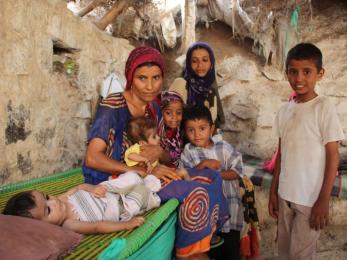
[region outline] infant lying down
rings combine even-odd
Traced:
[[[7,203],[2,214],[28,217],[44,221],[53,224],[61,226],[81,234],[109,233],[124,230],[130,230],[143,224],[144,218],[135,216],[143,212],[160,206],[160,198],[155,192],[159,191],[160,187],[160,183],[159,179],[151,175],[142,178],[134,172],[128,172],[121,175],[116,179],[103,182],[98,185],[82,184],[75,187],[57,197],[50,196],[42,192],[35,190],[22,192],[14,195]]]

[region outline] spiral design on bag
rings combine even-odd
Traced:
[[[180,208],[179,216],[181,224],[182,229],[192,232],[196,232],[206,228],[209,222],[209,196],[207,190],[201,187],[198,187],[191,191],[189,195],[185,198]]]
[[[202,176],[197,176],[193,177],[190,179],[201,184],[211,184],[212,182],[212,180],[210,178]]]

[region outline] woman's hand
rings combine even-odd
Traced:
[[[172,168],[170,168],[164,165],[159,164],[153,169],[152,174],[158,178],[168,182],[168,181],[173,180],[181,180],[181,177],[177,175],[176,170]]]
[[[142,145],[141,146],[141,151],[140,155],[146,158],[151,162],[153,162],[159,160],[163,152],[163,150],[159,145],[155,145],[146,144]]]
[[[165,164],[169,162],[170,162],[170,158],[169,153],[165,150],[159,145],[155,145],[145,144],[146,145],[141,145],[141,155],[146,158],[153,163],[154,162],[158,160]]]

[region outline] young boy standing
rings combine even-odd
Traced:
[[[223,192],[228,202],[231,217],[222,227],[220,235],[224,238],[223,251],[223,259],[240,259],[240,232],[243,222],[243,212],[241,204],[239,179],[243,177],[242,170],[243,165],[242,160],[242,155],[237,151],[228,143],[223,140],[220,134],[212,136],[214,132],[214,126],[209,109],[204,106],[193,106],[185,111],[183,120],[184,132],[189,142],[185,147],[181,157],[181,163],[186,168],[196,168],[200,169],[209,168],[221,171],[221,176],[223,180]]]
[[[278,245],[280,259],[316,259],[316,246],[320,231],[328,224],[329,200],[339,161],[338,141],[345,139],[335,108],[326,97],[318,95],[315,91],[316,82],[321,80],[324,74],[322,66],[322,53],[317,47],[309,43],[300,43],[289,51],[286,61],[286,74],[291,87],[296,92],[296,98],[284,105],[278,112],[275,123],[275,128],[279,137],[279,155],[277,159],[271,187],[268,209],[270,215],[278,219]]]

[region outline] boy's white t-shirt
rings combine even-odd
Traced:
[[[281,107],[276,117],[275,126],[278,135],[281,140],[281,170],[279,180],[279,188],[278,193],[284,199],[295,203],[301,205],[312,207],[317,199],[322,186],[325,168],[325,146],[328,142],[344,140],[344,136],[342,128],[335,108],[328,98],[323,96],[317,96],[316,98],[304,103],[298,103],[291,101]]]

